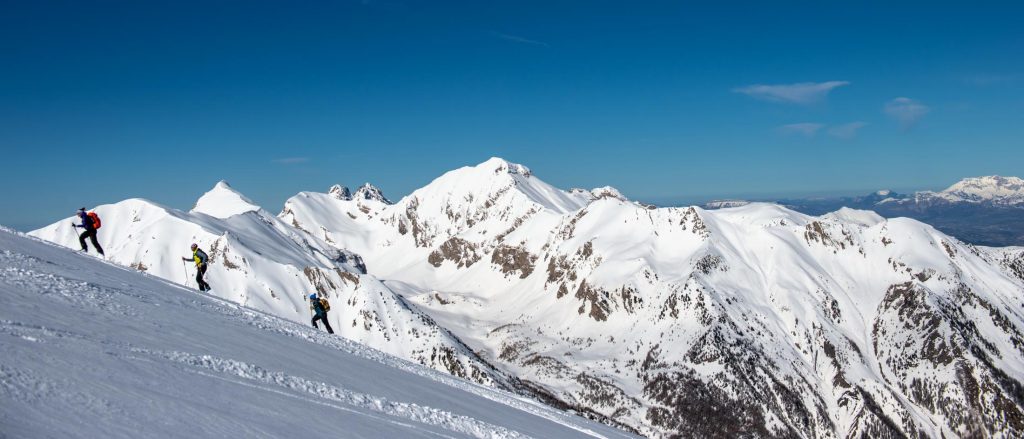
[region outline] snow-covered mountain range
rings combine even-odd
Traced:
[[[981,177],[966,178],[939,192],[921,191],[908,196],[890,197],[883,199],[878,203],[924,204],[929,205],[939,203],[961,203],[988,204],[1000,206],[1015,206],[1024,205],[1024,180],[1017,177],[985,176]]]
[[[919,191],[912,194],[901,194],[887,189],[877,191],[866,196],[829,199],[814,199],[802,200],[798,199],[780,200],[781,204],[799,206],[815,200],[830,206],[836,203],[849,207],[868,208],[881,205],[890,207],[897,205],[920,207],[930,207],[936,205],[982,205],[1006,207],[1024,207],[1024,179],[1016,177],[990,176],[965,178],[941,191]],[[704,205],[709,208],[733,207],[738,203],[745,203],[749,201],[737,200],[714,200]]]
[[[880,190],[864,196],[820,198],[795,198],[770,200],[794,210],[811,215],[820,215],[846,207],[873,211],[887,218],[910,217],[932,225],[945,233],[974,244],[991,246],[1024,245],[1024,180],[1014,177],[987,176],[964,179],[942,191],[921,191],[910,194],[903,194],[888,190]],[[750,201],[726,200],[716,200],[704,204],[704,208],[713,209],[736,206]]]
[[[0,228],[0,436],[15,438],[156,438],[179,437],[309,438],[322,437],[371,438],[540,438],[559,437],[626,438],[626,433],[525,400],[520,396],[468,382],[382,353],[364,345],[223,300],[203,295],[169,282]]]
[[[306,319],[299,292],[319,287],[340,303],[336,328],[352,325],[342,335],[397,355],[486,384],[525,391],[546,401],[645,435],[798,437],[1024,435],[1024,304],[1024,249],[970,246],[914,219],[885,219],[871,212],[846,209],[813,217],[773,204],[758,203],[711,211],[695,207],[657,208],[629,201],[613,188],[562,191],[543,182],[526,167],[494,158],[481,164],[452,171],[393,204],[371,186],[359,197],[339,185],[325,193],[303,192],[288,200],[276,219],[220,184],[187,214],[136,199],[96,209],[104,219],[101,240],[113,260],[180,283],[180,254],[191,239],[216,251],[210,277],[217,295],[300,322]],[[32,234],[76,248],[77,244],[66,219]],[[428,352],[452,352],[450,360],[428,361]],[[368,314],[387,322],[364,329]]]

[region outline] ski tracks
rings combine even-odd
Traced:
[[[530,437],[518,432],[486,423],[470,417],[412,403],[390,401],[385,398],[356,392],[340,387],[281,372],[271,371],[257,365],[210,355],[197,355],[185,352],[167,351],[155,351],[143,349],[130,349],[134,355],[125,357],[131,359],[150,359],[155,358],[172,361],[187,366],[196,372],[209,376],[208,371],[241,379],[244,383],[257,384],[258,388],[279,393],[283,390],[314,397],[319,400],[333,401],[349,406],[419,423],[441,427],[452,432],[480,439],[513,439]],[[336,408],[342,408],[332,404]]]

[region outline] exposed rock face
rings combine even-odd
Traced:
[[[481,259],[481,255],[477,253],[478,247],[470,242],[456,237],[452,237],[446,241],[436,250],[432,252],[428,258],[430,264],[439,268],[444,261],[450,261],[456,264],[458,268],[469,267]]]
[[[366,183],[357,190],[351,198],[359,200],[368,200],[377,201],[386,204],[393,204],[385,197],[380,189],[368,183]]]
[[[494,264],[500,267],[501,272],[507,275],[518,275],[519,279],[524,279],[530,276],[534,270],[537,257],[521,247],[515,247],[504,245],[500,245],[493,251],[491,261]]]
[[[328,194],[336,199],[341,200],[352,200],[352,195],[348,187],[340,185],[334,185],[329,189]]]
[[[699,208],[653,208],[628,201],[615,191],[559,190],[544,183],[526,167],[496,159],[448,173],[393,205],[363,213],[356,209],[320,212],[312,202],[290,204],[290,214],[308,231],[350,213],[357,218],[328,228],[334,244],[363,256],[371,274],[410,286],[403,296],[503,373],[517,378],[520,388],[542,400],[652,437],[892,437],[1023,436],[1024,402],[1024,250],[973,247],[909,219],[885,219],[873,213],[846,209],[813,218],[773,204],[753,203],[712,212]],[[359,232],[335,233],[344,226]]]

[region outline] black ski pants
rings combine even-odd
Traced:
[[[204,275],[207,269],[207,264],[201,264],[197,266],[197,273],[196,278],[197,284],[201,292],[202,291],[207,291],[211,289],[210,285],[204,281]]]
[[[316,328],[319,328],[316,321],[322,321],[328,333],[334,334],[334,332],[328,321],[326,312],[323,314],[319,314],[314,316],[311,321],[312,325]]]
[[[93,246],[99,254],[103,255],[104,252],[97,239],[97,231],[94,229],[87,229],[79,235],[81,249],[86,252],[88,249],[85,241],[88,236]]]

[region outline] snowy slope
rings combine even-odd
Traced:
[[[398,359],[349,340],[177,286],[152,276],[37,241],[4,229],[0,231],[0,417],[0,436],[9,437],[500,437],[626,437],[622,432]]]
[[[318,231],[330,244],[362,255],[369,272],[425,311],[492,364],[548,392],[570,407],[589,411],[649,435],[776,436],[835,437],[893,435],[959,436],[985,432],[1006,437],[1024,435],[1024,310],[1019,299],[1024,293],[1024,281],[1014,274],[1015,254],[966,245],[916,220],[882,218],[874,213],[845,209],[818,218],[775,205],[759,203],[713,211],[691,208],[654,209],[614,197],[587,197],[585,191],[563,192],[541,181],[523,166],[496,159],[448,173],[393,205],[367,206],[321,194],[303,193],[289,200],[280,218],[305,230]]]
[[[191,258],[190,243],[196,242],[212,257],[207,277],[215,296],[298,322],[309,323],[310,313],[305,297],[311,292],[318,292],[332,301],[333,309],[329,316],[332,327],[342,336],[419,363],[485,384],[504,386],[506,380],[427,316],[413,308],[374,277],[363,274],[362,262],[359,257],[294,228],[258,207],[221,181],[208,193],[202,196],[193,212],[185,213],[141,199],[132,199],[95,208],[104,222],[99,234],[101,244],[112,262],[195,287],[194,267],[180,260],[184,256]],[[77,239],[69,218],[30,233],[35,236],[73,248],[79,248]]]

